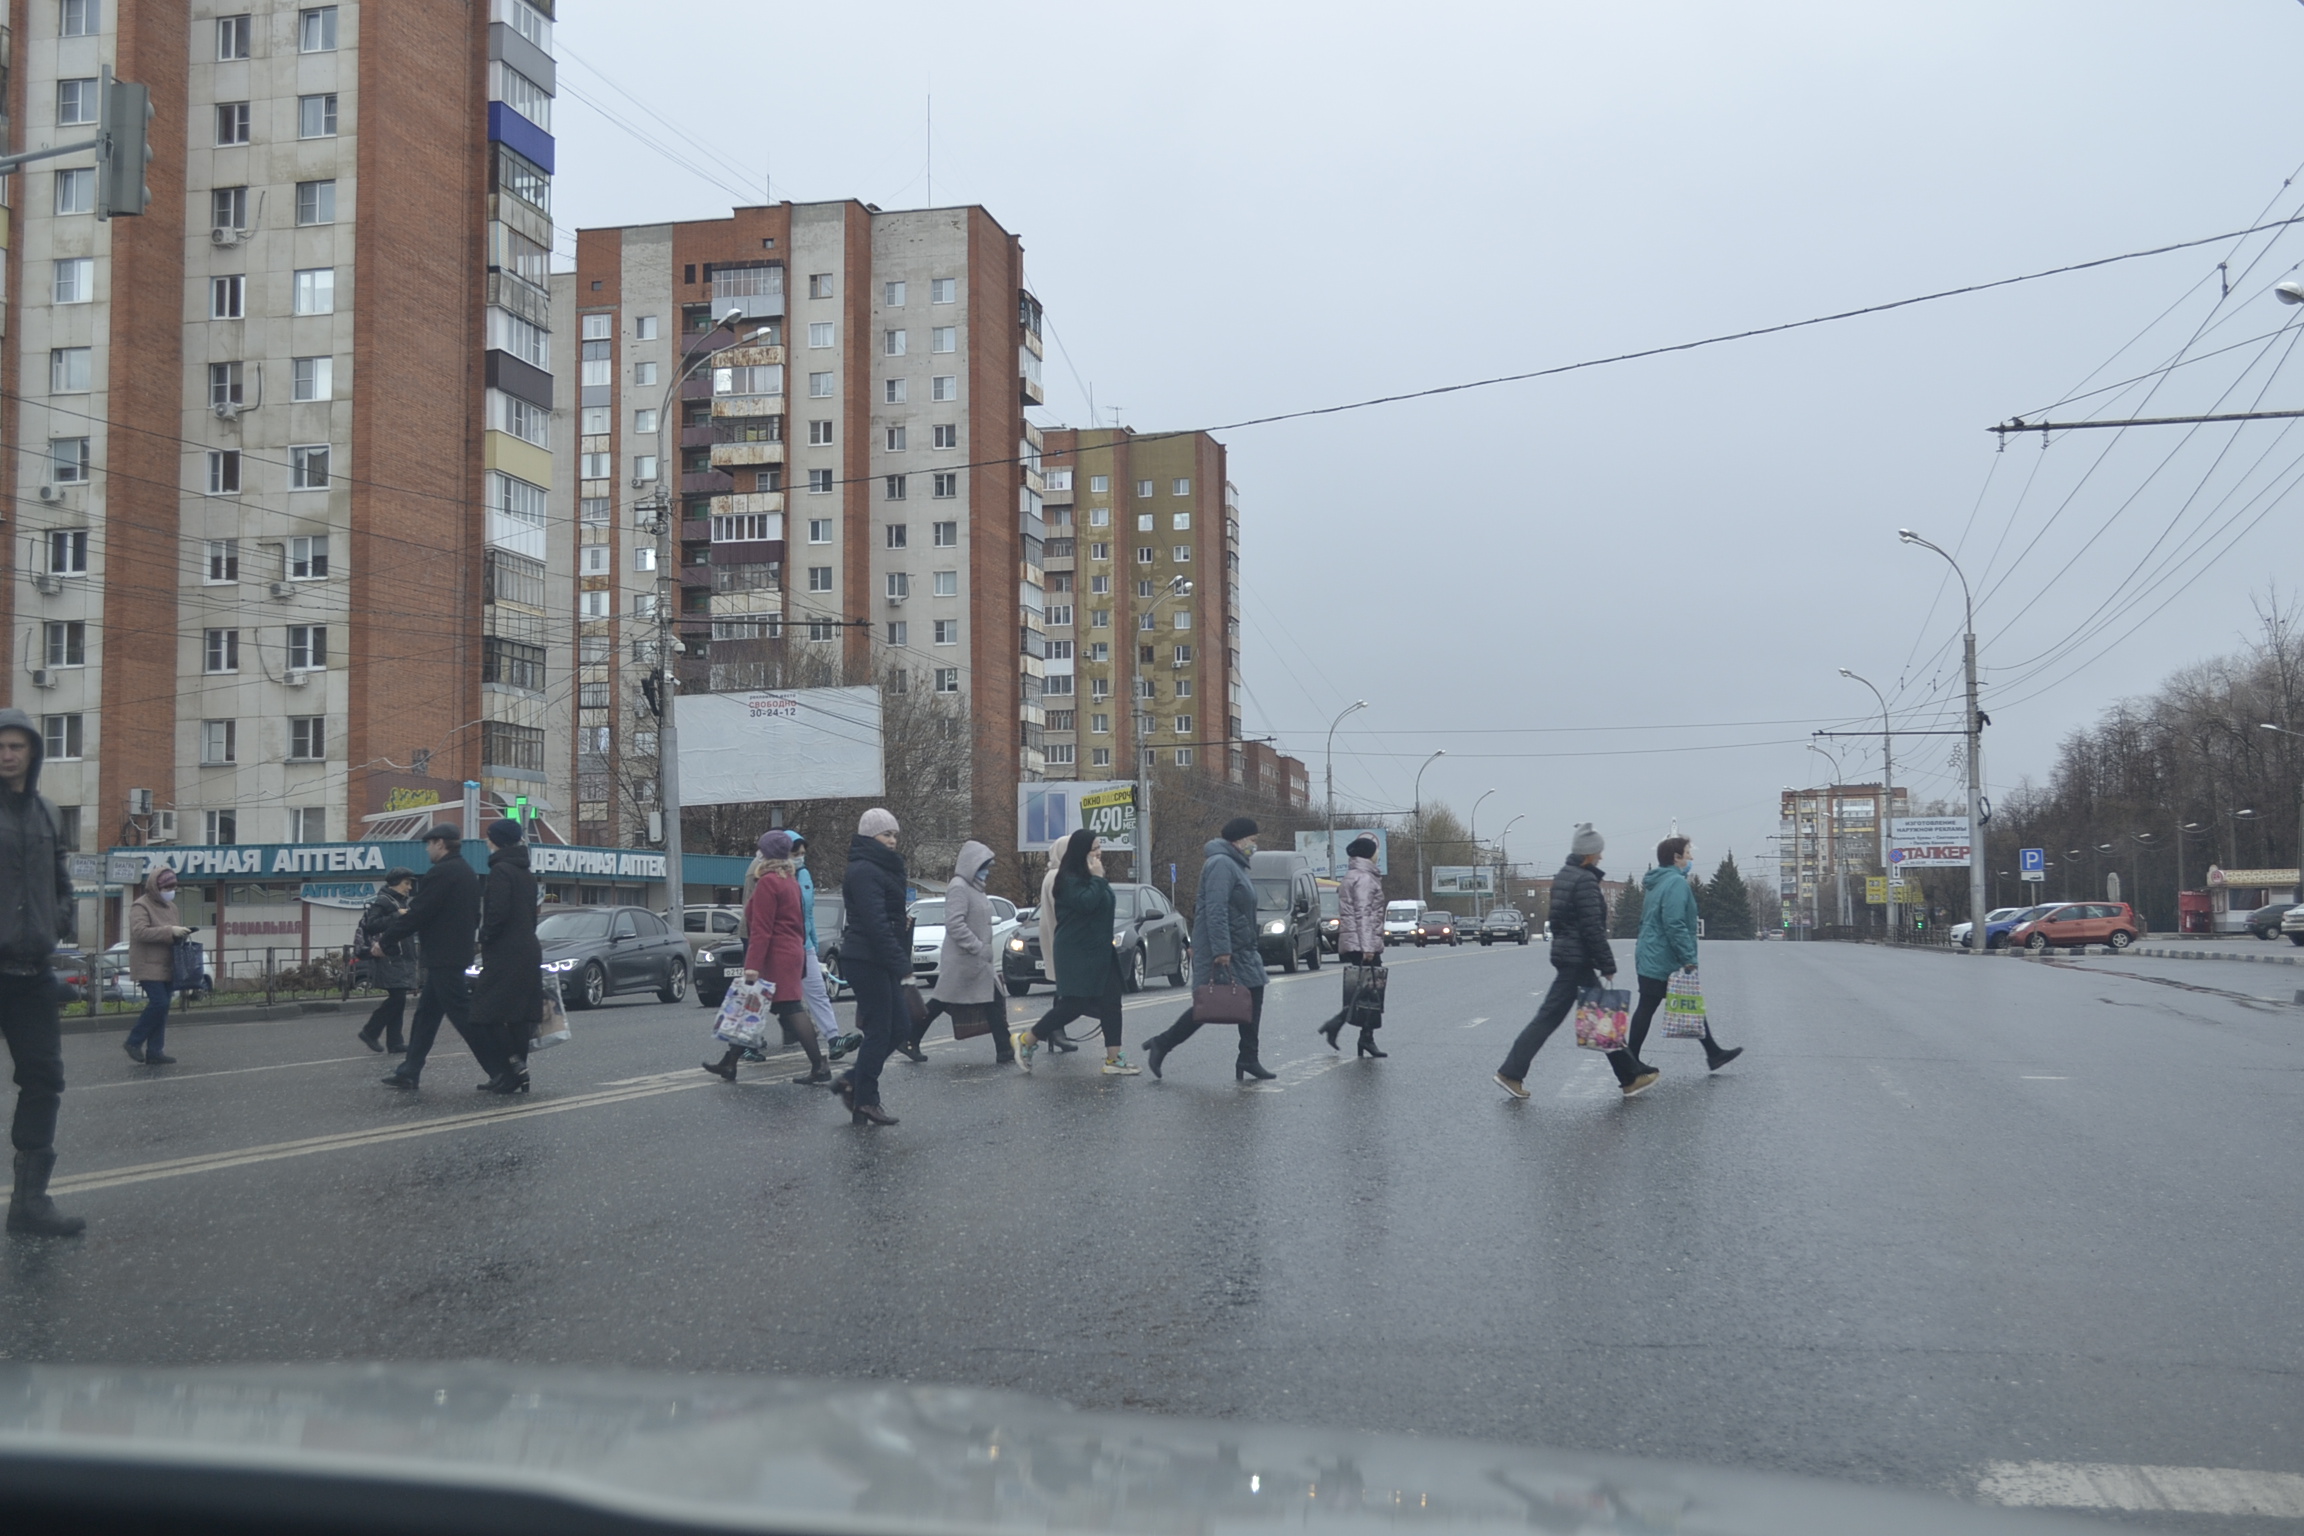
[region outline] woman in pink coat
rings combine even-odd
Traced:
[[[761,852],[766,865],[746,904],[745,984],[765,983],[773,1016],[790,1027],[810,1059],[811,1072],[797,1081],[828,1084],[831,1077],[814,1026],[801,1019],[804,1006],[802,987],[805,963],[805,917],[789,833],[776,830],[762,839]],[[744,1047],[731,1045],[722,1060],[701,1065],[732,1083]]]
[[[1373,861],[1378,848],[1373,839],[1363,836],[1347,846],[1349,865],[1339,884],[1339,959],[1344,965],[1379,965],[1384,944],[1382,927],[1386,901],[1381,880]],[[1375,1023],[1361,1028],[1358,1051],[1361,1057],[1382,1057],[1388,1054],[1374,1046]],[[1341,1010],[1320,1029],[1332,1049],[1336,1049],[1338,1035],[1347,1022],[1346,1012]]]

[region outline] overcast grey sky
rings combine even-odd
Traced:
[[[1053,329],[1046,424],[1085,423],[1088,392],[1141,431],[1213,424],[1673,343],[2241,228],[2304,206],[2295,106],[2304,12],[2293,0],[1988,4],[1288,4],[775,6],[740,0],[662,6],[570,0],[561,7],[558,214],[562,228],[718,216],[743,195],[926,205],[932,94],[934,202],[980,202],[1019,236]],[[1337,736],[1340,802],[1400,809],[1419,761],[1444,746],[1424,791],[1464,812],[1487,787],[1484,834],[1522,813],[1514,858],[1555,859],[1573,821],[1595,820],[1628,872],[1676,816],[1705,859],[1766,854],[1778,789],[1822,773],[1807,733],[1878,717],[1843,665],[1878,681],[1910,725],[1956,727],[1958,598],[1939,560],[1896,542],[1906,524],[1957,550],[1980,594],[1991,787],[2044,771],[2060,735],[2180,664],[2237,646],[2267,581],[2297,568],[2304,427],[2088,432],[1995,450],[1987,425],[2192,354],[2249,343],[2176,372],[2147,402],[2151,413],[2304,405],[2281,363],[2304,315],[2267,295],[2304,255],[2304,232],[2181,253],[1777,337],[1421,402],[1224,434],[1242,502],[1247,723],[1320,769],[1327,720],[1357,697],[1371,701]],[[1959,794],[1946,737],[1911,742],[1921,796]],[[2055,413],[2124,415],[2147,403],[2140,389]],[[719,152],[715,163],[647,117],[618,87]],[[1850,776],[1877,776],[1877,740],[1847,744]],[[652,150],[595,103],[674,148]],[[2222,555],[2169,567],[2197,539]]]

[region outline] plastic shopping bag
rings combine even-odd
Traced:
[[[1576,1039],[1578,1047],[1605,1052],[1623,1050],[1628,1043],[1631,995],[1627,990],[1587,988],[1580,992],[1575,1012]]]
[[[544,977],[541,1012],[528,1048],[531,1052],[543,1050],[567,1042],[571,1035],[558,975],[549,974]]]
[[[714,1037],[725,1044],[751,1049],[761,1049],[767,1041],[767,1014],[769,1006],[769,989],[761,983],[739,981],[729,987],[715,1024]]]
[[[1683,970],[1672,973],[1664,1006],[1665,1019],[1663,1034],[1670,1038],[1703,1038],[1707,1031],[1705,1004],[1697,973]]]

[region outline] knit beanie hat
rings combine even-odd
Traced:
[[[898,823],[892,813],[883,808],[875,807],[864,812],[860,818],[858,829],[860,836],[874,837],[899,831]]]
[[[1604,839],[1591,823],[1578,823],[1575,828],[1570,851],[1572,856],[1580,859],[1587,856],[1599,856],[1604,850]]]
[[[1221,839],[1228,842],[1235,842],[1256,835],[1260,830],[1257,822],[1252,818],[1245,816],[1238,816],[1225,823],[1220,832]]]
[[[510,819],[501,819],[489,825],[486,835],[488,841],[499,848],[509,848],[524,840],[521,824]]]
[[[174,868],[163,865],[150,877],[153,890],[166,890],[175,888],[178,878]]]
[[[758,841],[758,849],[762,857],[771,860],[786,860],[792,856],[793,841],[789,833],[779,829],[763,834]]]
[[[1371,838],[1363,836],[1355,840],[1346,847],[1347,857],[1373,859],[1377,852],[1377,843]]]

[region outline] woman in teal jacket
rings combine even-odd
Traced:
[[[1698,909],[1688,873],[1693,861],[1691,839],[1671,836],[1657,846],[1657,866],[1645,876],[1641,927],[1634,956],[1640,994],[1625,1050],[1610,1053],[1609,1058],[1627,1098],[1652,1086],[1661,1074],[1639,1058],[1655,1014],[1668,993],[1670,977],[1675,969],[1695,972],[1698,958]],[[1708,1018],[1703,1039],[1709,1070],[1717,1070],[1741,1054],[1742,1048],[1722,1049],[1711,1034]]]

